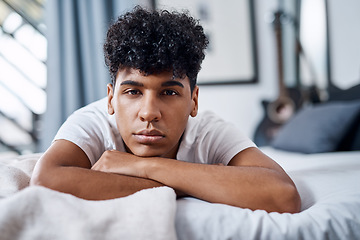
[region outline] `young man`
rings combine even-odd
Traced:
[[[76,111],[61,127],[53,143],[38,162],[31,181],[32,185],[41,185],[86,199],[99,200],[126,196],[142,189],[166,185],[174,189],[179,196],[191,196],[215,203],[222,203],[245,208],[294,213],[300,210],[300,198],[294,184],[281,167],[263,153],[247,138],[213,114],[207,113],[197,117],[199,88],[196,84],[196,80],[208,41],[204,35],[202,27],[191,17],[186,14],[163,12],[149,12],[138,7],[121,17],[109,28],[104,46],[106,63],[109,67],[112,83],[107,86],[108,97]]]

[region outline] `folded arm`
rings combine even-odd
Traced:
[[[267,211],[288,212],[298,212],[300,207],[300,198],[294,184],[281,167],[256,148],[250,148],[240,152],[231,160],[228,166],[197,164],[162,158],[143,158],[114,150],[106,151],[92,168],[89,160],[84,152],[74,144],[65,140],[57,140],[42,157],[37,164],[31,180],[31,185],[41,185],[59,191],[69,193],[82,198],[92,200],[101,200],[127,196],[140,190],[165,185],[173,188],[179,194],[190,195],[210,202],[227,204],[240,207],[254,209],[263,209]]]
[[[215,165],[197,164],[162,158],[143,158],[135,156],[131,154],[120,152],[114,150],[105,152],[101,159],[94,165],[92,169],[100,171],[120,174],[154,180],[163,184],[200,199],[215,203],[222,203],[245,208],[256,209],[263,209],[267,211],[286,212],[290,212],[294,213],[300,211],[300,198],[298,193],[294,184],[288,176],[279,165],[256,148],[248,148],[235,156],[230,162],[228,166]]]
[[[163,186],[163,184],[153,180],[124,175],[91,170],[91,165],[85,153],[77,145],[65,140],[57,140],[52,145],[44,154],[35,167],[31,180],[31,185],[39,185],[63,192],[72,194],[78,197],[90,200],[103,200],[127,196],[140,190],[148,188]]]

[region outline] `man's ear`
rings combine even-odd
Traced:
[[[113,85],[109,83],[108,85],[107,83],[107,88],[108,104],[108,113],[111,115],[113,115],[115,111],[114,110],[113,104],[112,102],[114,95],[114,89]]]
[[[197,86],[195,86],[192,94],[192,110],[190,114],[193,118],[194,117],[197,115],[198,111],[198,103],[199,87]]]

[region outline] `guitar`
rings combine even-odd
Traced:
[[[276,40],[277,56],[278,87],[279,94],[275,101],[270,102],[263,100],[262,103],[264,110],[265,114],[264,118],[260,123],[255,132],[254,141],[258,146],[262,146],[269,145],[271,141],[276,134],[280,127],[290,119],[295,113],[297,109],[300,105],[301,99],[301,94],[297,89],[293,88],[286,88],[284,83],[283,58],[283,54],[282,50],[283,46],[282,39],[282,18],[284,15],[282,11],[278,11],[274,13],[274,19],[273,23]]]

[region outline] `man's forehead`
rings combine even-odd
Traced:
[[[130,85],[143,86],[148,83],[153,83],[153,84],[157,83],[158,85],[165,86],[178,86],[183,87],[189,83],[189,79],[187,77],[181,78],[174,78],[172,72],[168,71],[169,72],[163,72],[154,74],[146,75],[144,74],[140,71],[136,69],[124,69],[118,71],[116,79],[116,83],[121,86],[122,85]]]

